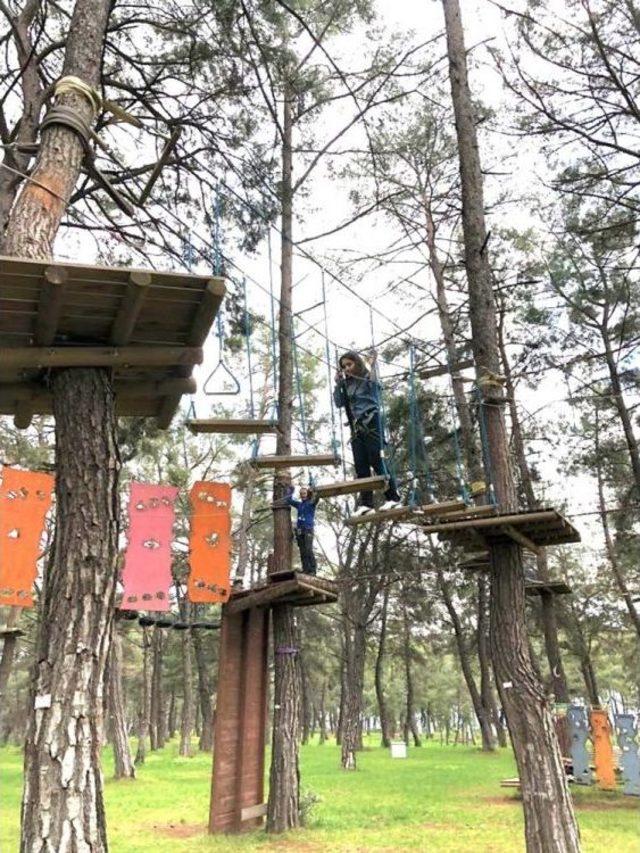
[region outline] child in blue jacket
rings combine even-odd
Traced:
[[[315,514],[318,499],[313,493],[312,489],[305,487],[300,487],[300,500],[295,500],[293,496],[294,488],[290,486],[286,500],[289,505],[295,507],[297,511],[297,519],[295,529],[295,536],[299,548],[302,565],[302,571],[311,575],[316,575],[317,571],[316,561],[313,549]]]

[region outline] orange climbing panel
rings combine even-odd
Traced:
[[[49,474],[4,467],[2,474],[2,485],[0,489],[0,604],[25,608],[33,606],[32,588],[37,574],[37,562],[40,555],[40,544],[43,532],[45,517],[51,505],[51,496],[55,479]]]
[[[190,491],[190,500],[192,509],[190,543],[190,572],[188,584],[188,596],[190,601],[197,603],[214,603],[227,601],[230,592],[231,524],[230,508],[231,504],[231,486],[225,483],[197,482]]]
[[[616,786],[615,773],[615,766],[612,742],[612,728],[606,710],[600,709],[590,709],[590,720],[594,750],[594,761],[597,786],[604,790],[614,790]]]

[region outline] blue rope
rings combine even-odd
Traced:
[[[467,504],[470,503],[471,498],[467,487],[461,448],[459,439],[458,422],[457,412],[454,403],[452,367],[447,353],[447,369],[451,391],[451,396],[449,400],[450,411],[453,429],[453,437],[456,461],[456,468],[460,498]]]
[[[218,276],[222,274],[223,264],[221,221],[221,196],[217,187],[214,200],[213,211],[213,218],[212,241],[213,246],[212,257],[212,262],[214,274]]]
[[[416,502],[416,485],[418,481],[418,474],[417,445],[419,433],[419,419],[418,404],[415,385],[415,349],[412,341],[409,348],[410,367],[409,376],[409,450],[411,470],[412,474],[409,495],[409,506],[415,506]]]
[[[479,388],[475,387],[473,392],[478,408],[478,416],[481,442],[481,446],[483,462],[487,478],[489,481],[489,499],[491,504],[495,506],[497,504],[493,482],[493,477],[490,459],[488,436],[484,409],[485,405]]]
[[[296,382],[298,400],[299,404],[303,443],[305,451],[305,454],[309,455],[309,448],[306,417],[298,355],[298,348],[296,344],[294,325],[292,323],[292,344]],[[308,468],[307,474],[309,485],[315,485],[314,479],[309,468]]]
[[[185,238],[183,238],[182,257],[183,261],[190,273],[192,270],[196,255],[194,247],[192,243],[188,231]],[[197,418],[194,396],[190,394],[190,400],[187,412],[187,420],[193,419]]]
[[[384,396],[384,390],[379,372],[379,367],[377,367],[378,375],[378,382],[376,385],[376,400],[380,415],[380,455],[385,476],[392,476],[397,480],[394,461],[391,457],[387,460],[385,448],[386,422],[386,410]],[[375,350],[375,342],[373,316],[373,312],[371,306],[369,306],[370,318],[371,342],[372,350]]]

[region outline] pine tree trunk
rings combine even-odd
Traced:
[[[213,686],[210,676],[211,662],[207,662],[204,644],[201,631],[196,630],[193,634],[193,639],[198,679],[198,695],[201,720],[201,731],[199,739],[199,751],[212,752],[213,746]]]
[[[480,728],[482,736],[483,750],[488,751],[495,749],[495,743],[489,717],[484,706],[474,678],[460,618],[455,608],[448,586],[441,569],[437,568],[437,579],[439,588],[453,628],[462,672]]]
[[[311,707],[307,674],[303,655],[299,651],[298,659],[300,675],[302,710],[302,721],[301,744],[306,745],[309,741],[311,717]]]
[[[501,310],[498,326],[498,341],[501,361],[505,378],[505,387],[508,401],[511,429],[511,443],[519,471],[523,495],[527,508],[533,510],[539,507],[534,490],[530,467],[526,457],[525,446],[516,399],[516,391],[512,375],[511,367],[504,340],[504,311]],[[556,614],[556,603],[553,593],[543,592],[540,597],[542,623],[545,642],[545,647],[553,688],[553,692],[557,702],[566,704],[570,701],[566,675],[564,669],[560,652]],[[537,575],[540,580],[550,580],[546,553],[542,551],[537,557]]]
[[[109,649],[115,600],[118,533],[118,477],[120,465],[117,447],[114,399],[108,373],[93,369],[76,369],[57,372],[52,378],[56,435],[56,490],[57,524],[52,553],[45,572],[41,602],[41,616],[30,706],[31,711],[25,749],[25,778],[22,811],[21,851],[79,849],[106,851],[107,844],[100,765],[106,697],[105,670]]]
[[[0,659],[0,698],[4,697],[5,691],[12,669],[17,643],[17,637],[14,633],[4,636],[2,655]],[[16,627],[18,619],[18,608],[12,607],[7,618],[6,627],[11,630]],[[4,707],[4,700],[2,703]]]
[[[409,736],[409,732],[411,732],[415,747],[421,747],[421,742],[415,719],[415,709],[413,679],[411,669],[411,650],[410,643],[411,639],[409,621],[408,611],[405,605],[403,612],[403,653],[405,673],[406,697],[406,723],[405,740],[408,744]]]
[[[318,717],[319,719],[319,743],[322,744],[326,742],[327,738],[326,711],[326,707],[325,703],[326,699],[326,694],[327,682],[323,681],[320,699],[320,704]]]
[[[170,693],[168,717],[168,740],[172,740],[176,737],[177,723],[177,713],[178,709],[177,702],[177,693],[175,685],[173,685]]]
[[[491,677],[490,656],[488,648],[488,619],[487,596],[487,577],[481,572],[478,577],[478,604],[477,637],[478,656],[480,673],[480,696],[485,718],[490,728],[492,722],[495,730],[498,743],[500,747],[506,747],[507,743],[504,728],[500,722],[498,710]],[[481,725],[481,735],[483,739],[483,750],[487,747],[484,740],[484,731]],[[493,737],[489,748],[495,748]]]
[[[122,643],[117,622],[114,622],[113,633],[108,666],[109,688],[109,701],[114,757],[114,775],[115,779],[128,778],[135,778],[135,770],[130,750],[126,722],[125,705],[122,687]]]
[[[273,607],[272,616],[274,652],[274,706],[270,784],[267,817],[267,832],[280,832],[299,826],[299,732],[301,708],[301,690],[297,654],[283,651],[299,648],[294,611],[290,605]],[[278,434],[276,444],[276,455],[286,455],[291,453],[293,389],[292,258],[292,229],[293,207],[292,177],[292,94],[286,83],[284,89],[281,200],[282,206],[281,282],[279,320],[280,369],[278,395]],[[292,545],[290,507],[274,508],[274,548],[273,571],[290,569],[292,564]],[[283,502],[291,475],[280,470],[275,476],[273,496],[275,506]]]
[[[151,655],[151,646],[152,642],[149,627],[143,627],[142,632],[143,664],[141,694],[141,703],[139,720],[138,741],[135,764],[143,764],[145,761],[151,722],[151,680],[152,676]]]
[[[192,757],[191,739],[194,723],[194,707],[192,674],[191,628],[182,632],[182,666],[183,698],[181,719],[179,755],[183,757]],[[189,619],[189,604],[185,602],[185,618]]]
[[[152,648],[151,708],[150,713],[150,746],[152,751],[163,748],[165,740],[164,698],[163,681],[163,659],[165,635],[163,629],[154,626],[153,633]]]
[[[358,622],[352,627],[352,635],[347,637],[347,641],[345,646],[346,660],[345,695],[341,732],[341,759],[342,767],[346,770],[356,770],[356,753],[360,747],[360,723],[362,711],[366,645],[366,625]]]
[[[386,585],[384,593],[380,619],[381,620],[378,647],[375,668],[375,687],[378,704],[381,730],[381,746],[385,748],[390,747],[391,740],[390,731],[389,716],[384,691],[384,661],[386,641],[388,604],[389,596],[389,585]]]
[[[525,838],[528,851],[551,853],[579,853],[579,833],[550,710],[531,661],[526,632],[524,582],[521,548],[516,544],[491,542],[490,644],[497,685],[508,722],[520,777],[525,819]],[[509,463],[508,443],[501,405],[482,406],[482,402],[488,393],[499,400],[503,391],[490,383],[493,376],[500,374],[496,309],[486,248],[488,236],[485,228],[482,177],[472,102],[467,80],[466,53],[458,0],[443,0],[451,87],[458,143],[463,207],[463,224],[473,350],[479,388],[482,396],[481,409],[486,427],[489,474],[501,510],[510,511],[517,506],[514,482]]]

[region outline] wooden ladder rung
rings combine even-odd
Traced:
[[[340,462],[340,458],[332,454],[318,454],[316,455],[310,455],[258,456],[248,461],[254,468],[261,469],[269,468],[274,469],[315,466],[337,466]]]
[[[362,491],[382,490],[386,487],[387,479],[383,476],[375,476],[373,477],[363,478],[346,481],[332,483],[322,484],[315,486],[314,491],[317,497],[325,498],[355,493]]]
[[[195,419],[187,421],[187,426],[191,432],[195,434],[204,433],[227,434],[273,434],[277,433],[277,422],[269,420],[239,419]]]

